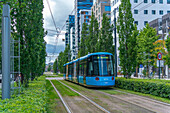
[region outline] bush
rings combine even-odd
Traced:
[[[0,100],[0,112],[14,112],[23,113],[40,112],[46,112],[46,99],[45,94],[46,96],[45,81],[45,76],[40,76],[37,81],[34,81],[30,82],[29,87],[30,88],[27,88],[23,89],[23,94],[16,96],[13,98],[2,100]]]
[[[162,97],[165,98],[169,98],[170,100],[170,81],[162,80],[153,80],[145,79],[147,80],[143,79],[130,79],[120,78],[116,78],[116,87],[123,89],[132,90],[132,91],[141,92],[147,94],[149,94]]]

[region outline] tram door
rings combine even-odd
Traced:
[[[72,64],[74,65],[74,70],[73,77],[73,81],[76,82],[76,63]]]
[[[68,65],[66,65],[66,79],[68,79]]]

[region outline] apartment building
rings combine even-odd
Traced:
[[[75,4],[74,2],[75,6],[75,41],[76,49],[76,53],[78,53],[78,49],[79,47],[78,46],[80,42],[80,23],[79,25],[80,21],[80,10],[86,9],[84,10],[90,10],[93,4],[93,0],[75,0]]]
[[[71,42],[70,37],[70,33],[71,35],[70,29],[73,27],[75,27],[75,16],[73,15],[69,15],[67,20],[66,21],[66,27],[65,40],[65,47],[69,44],[70,46],[70,40]]]
[[[110,0],[96,0],[96,1],[93,5],[91,9],[93,11],[95,18],[98,20],[99,26],[100,29],[102,27],[102,23],[103,15],[105,12],[108,18],[111,18],[111,11]]]
[[[162,18],[163,15],[169,13],[170,11],[170,0],[130,0],[131,4],[131,10],[133,15],[134,21],[134,22],[137,26],[138,30],[142,29],[146,24],[153,20],[158,18]],[[111,0],[111,23],[114,23],[114,10],[116,10],[116,19],[118,16],[119,12],[118,8],[119,10],[119,5],[121,4],[121,0]],[[120,69],[119,62],[119,53],[118,49],[117,49],[118,52],[117,51],[118,58],[117,56],[118,60],[118,70]],[[117,48],[118,48],[119,47],[119,43],[118,34],[117,36]]]
[[[80,16],[80,20],[79,24],[80,28],[80,38],[81,36],[81,30],[82,32],[83,23],[87,23],[85,24],[90,25],[91,17],[91,10],[80,10],[79,12]]]

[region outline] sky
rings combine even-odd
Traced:
[[[61,29],[65,23],[66,19],[67,19],[69,14],[71,14],[71,13],[74,8],[74,0],[48,0],[51,8],[52,14],[53,14],[56,25],[58,27]],[[62,39],[65,39],[65,36],[63,35],[60,35],[57,44],[55,32],[50,32],[48,33],[50,34],[45,37],[44,38],[47,43],[47,54],[50,55],[54,53],[55,51],[55,56],[58,55],[59,52],[64,50],[65,46],[65,42],[62,41]],[[55,29],[55,28],[52,18],[47,2],[47,0],[43,0],[44,4],[43,16],[44,18],[44,29],[56,30]],[[50,58],[52,63],[54,61],[56,57],[51,58],[47,57],[46,59],[46,63],[48,63],[50,60]],[[60,32],[63,34],[65,33],[65,26],[64,29]],[[50,52],[53,51],[52,53]],[[51,50],[52,49],[54,50]]]

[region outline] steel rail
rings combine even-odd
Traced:
[[[84,98],[94,105],[101,110],[107,113],[111,113],[109,111],[104,108],[93,101],[89,99],[89,98],[75,90],[65,84],[60,81],[59,82],[73,91],[77,93]]]
[[[170,104],[163,102],[152,99],[142,96],[140,96],[133,94],[122,91],[118,90],[116,90],[114,91],[120,92],[131,95],[131,96],[135,97],[139,97],[143,99],[152,101],[158,103],[163,104],[167,106],[170,106]]]
[[[52,80],[49,80],[52,85],[57,93],[59,97],[64,105],[64,106],[66,109],[68,113],[72,113],[70,109],[64,101],[61,95],[54,85],[51,81]]]
[[[123,99],[125,98],[120,98],[116,96],[112,95],[111,94],[100,91],[95,90],[98,92],[104,94],[108,96],[113,97],[120,100],[124,101],[124,102],[132,104],[141,108],[143,108],[151,112],[155,112],[143,106],[141,106],[132,102],[125,100]]]

